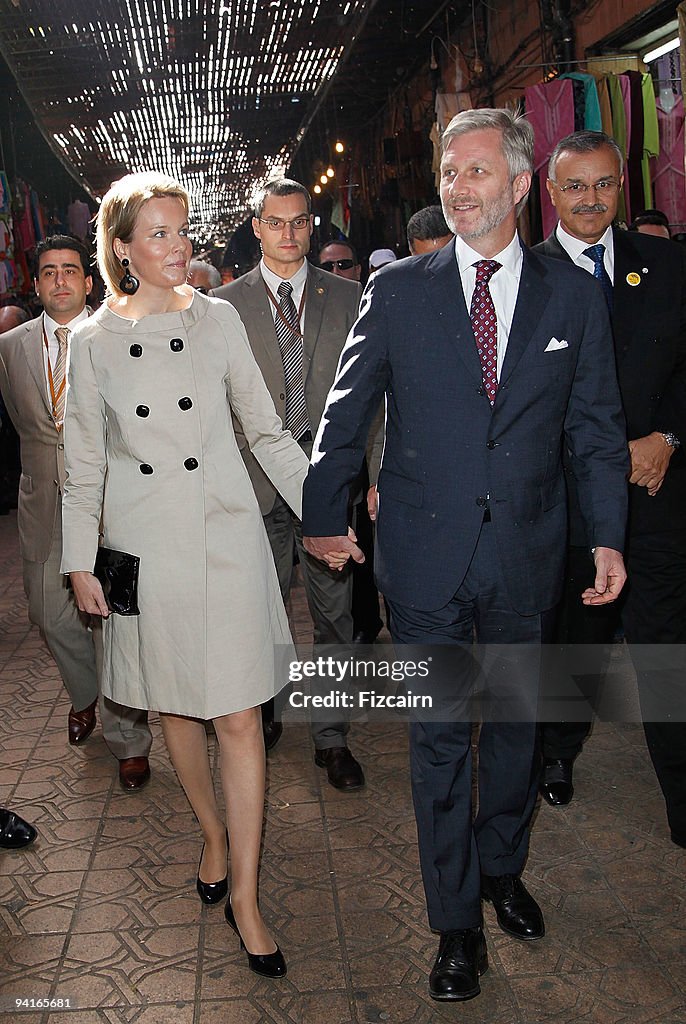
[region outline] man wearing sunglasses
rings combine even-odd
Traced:
[[[341,240],[334,240],[326,243],[320,248],[318,260],[321,269],[352,281],[360,282],[361,268],[355,249],[349,242]]]
[[[647,744],[664,797],[673,842],[686,848],[686,723],[683,716],[683,676],[673,654],[686,642],[686,463],[682,446],[686,439],[686,255],[680,246],[668,240],[620,230],[612,226],[623,181],[623,157],[615,141],[602,133],[585,131],[572,134],[558,143],[550,159],[547,188],[560,219],[557,228],[536,251],[575,264],[598,279],[611,314],[620,390],[626,418],[631,465],[629,481],[628,587],[617,605],[591,609],[580,604],[576,592],[593,572],[593,562],[580,511],[573,472],[566,472],[570,505],[570,540],[565,597],[560,610],[558,641],[582,646],[592,657],[581,673],[592,678],[600,674],[620,615],[635,665]],[[542,795],[552,805],[566,805],[573,797],[572,764],[590,730],[590,721],[544,724]],[[623,770],[618,766],[611,785],[618,784]]]
[[[304,186],[287,178],[269,182],[257,197],[252,225],[263,255],[257,267],[239,279],[217,289],[213,294],[232,303],[243,320],[254,355],[274,402],[277,413],[309,457],[343,345],[357,314],[361,285],[324,272],[306,261],[313,229],[310,195]],[[294,542],[297,548],[314,628],[314,645],[349,645],[353,640],[352,597],[352,574],[349,566],[339,573],[331,570],[304,552],[300,525],[251,454],[239,423],[235,423],[237,438],[256,493],[275,559],[282,595],[287,600],[292,576]],[[361,789],[365,781],[362,769],[345,742],[349,726],[341,714],[336,720],[312,722],[316,764],[326,770],[329,783],[339,790]],[[262,707],[266,749],[273,747],[282,733],[281,722],[275,721],[273,700]]]

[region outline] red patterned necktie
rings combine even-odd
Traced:
[[[476,263],[476,282],[471,302],[470,317],[474,336],[482,367],[483,383],[491,405],[493,405],[498,387],[497,374],[497,317],[489,286],[490,279],[501,266],[496,260],[481,260]]]

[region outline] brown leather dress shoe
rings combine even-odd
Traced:
[[[96,724],[96,710],[97,698],[90,705],[79,711],[75,711],[73,705],[69,712],[68,719],[68,733],[69,743],[73,745],[77,745],[84,742],[92,733]]]
[[[119,780],[122,788],[126,791],[133,791],[142,788],[149,780],[151,775],[148,758],[144,756],[126,758],[119,761]]]
[[[339,790],[352,791],[362,788],[365,784],[365,777],[361,766],[346,746],[330,748],[317,749],[315,753],[315,762],[318,766],[326,768],[329,783]]]

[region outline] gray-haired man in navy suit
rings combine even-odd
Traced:
[[[441,196],[446,219],[457,240],[434,254],[399,261],[374,275],[362,299],[361,313],[344,350],[318,435],[304,494],[303,530],[308,550],[319,557],[345,549],[359,559],[358,547],[346,537],[346,485],[359,469],[372,416],[383,396],[386,402],[386,442],[378,482],[377,581],[389,604],[395,644],[430,645],[439,662],[468,649],[475,631],[480,644],[539,645],[546,640],[563,579],[567,514],[562,454],[563,442],[577,455],[578,485],[595,561],[595,579],[579,599],[593,605],[615,601],[625,581],[623,557],[628,459],[607,308],[600,290],[587,274],[527,251],[516,234],[516,218],[530,188],[533,151],[532,129],[522,118],[502,109],[461,112],[449,125],[443,139]],[[438,1000],[466,1000],[480,993],[479,976],[488,968],[480,898],[493,902],[500,927],[519,939],[538,939],[545,933],[541,910],[520,879],[528,851],[529,823],[537,791],[535,714],[512,720],[503,711],[503,702],[514,694],[510,674],[489,678],[492,713],[482,721],[479,751],[479,810],[472,822],[470,721],[465,714],[442,722],[415,721],[411,727],[411,772],[422,872],[431,927],[442,933],[429,991]],[[521,675],[519,694],[533,707],[537,696],[538,670]]]

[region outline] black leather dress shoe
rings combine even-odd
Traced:
[[[202,902],[206,905],[215,905],[225,898],[228,892],[228,874],[222,879],[217,882],[212,883],[202,881],[200,877],[200,864],[202,863],[205,847],[203,843],[198,869],[198,873],[196,881],[196,888]],[[226,833],[227,849],[228,854],[229,838],[227,829]]]
[[[20,849],[32,843],[37,838],[37,830],[17,814],[6,809],[0,807],[0,848],[9,849]]]
[[[539,790],[544,799],[552,806],[563,806],[569,804],[572,799],[574,791],[573,782],[573,759],[548,759],[544,761],[539,788]]]
[[[282,735],[283,731],[283,726],[282,722],[271,719],[263,719],[262,725],[263,731],[265,750],[269,751],[275,747]]]
[[[249,968],[255,973],[265,977],[275,979],[284,977],[287,972],[287,964],[277,944],[274,953],[268,954],[252,954],[246,948],[236,922],[229,897],[225,907],[225,917],[227,922],[239,938],[241,949],[246,952]]]
[[[317,749],[315,753],[315,764],[326,768],[329,783],[335,788],[345,791],[352,791],[361,789],[365,784],[365,777],[361,766],[346,746],[330,748]]]
[[[482,898],[491,902],[496,912],[498,922],[502,930],[514,937],[525,940],[533,940],[542,938],[546,932],[541,910],[518,876],[511,875],[493,876],[481,875],[481,890]]]
[[[433,999],[441,1001],[464,1001],[477,996],[480,992],[479,977],[488,970],[488,960],[486,944],[482,929],[478,928],[441,932],[438,954],[429,979],[429,993]]]
[[[83,742],[90,736],[94,729],[96,724],[96,710],[97,698],[89,706],[77,712],[72,706],[68,715],[68,733],[69,743],[73,745],[77,745]]]
[[[148,758],[146,756],[130,757],[119,760],[119,779],[122,789],[128,792],[137,790],[143,787],[150,779],[151,775]]]

